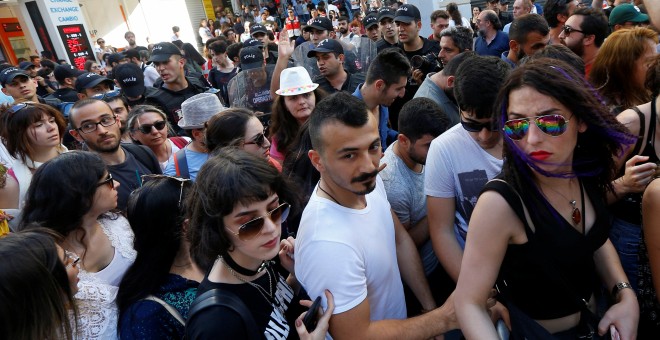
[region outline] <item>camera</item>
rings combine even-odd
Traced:
[[[425,74],[432,72],[439,68],[439,64],[435,55],[431,53],[424,55],[416,55],[411,58],[411,65],[414,69],[418,69]]]

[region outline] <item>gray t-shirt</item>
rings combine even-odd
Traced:
[[[392,209],[399,219],[402,224],[406,224],[415,225],[427,215],[426,198],[424,194],[424,167],[420,173],[415,172],[407,167],[403,160],[392,151],[394,147],[399,142],[394,142],[384,151],[384,157],[380,160],[380,164],[387,163],[387,165],[380,175],[383,180],[388,200]],[[430,274],[438,265],[438,261],[432,247],[430,238],[427,242],[420,247],[420,255],[426,275]]]
[[[436,102],[441,108],[450,121],[450,126],[454,126],[460,122],[460,117],[457,104],[435,83],[429,78],[436,73],[429,73],[426,77],[415,94],[413,98],[423,97],[428,98]]]

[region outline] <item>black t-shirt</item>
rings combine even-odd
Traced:
[[[213,88],[219,89],[225,104],[226,103],[229,103],[228,86],[230,80],[238,73],[239,69],[235,67],[232,71],[228,72],[223,72],[214,67],[209,74],[208,80]]]
[[[264,334],[263,338],[274,339],[283,339],[297,336],[294,322],[297,315],[288,315],[289,306],[293,303],[297,303],[293,291],[282,276],[274,271],[277,281],[273,302],[268,301],[255,287],[248,284],[228,284],[208,281],[208,274],[198,287],[197,296],[212,289],[220,289],[229,291],[241,299],[250,311],[258,328],[258,334]],[[241,316],[228,307],[222,306],[212,306],[201,311],[188,321],[186,328],[186,339],[248,339],[247,327]],[[269,290],[269,277],[267,273],[251,282],[262,287],[267,293]]]
[[[74,89],[68,88],[60,88],[53,93],[47,96],[47,97],[56,98],[62,101],[63,102],[77,102],[79,98],[78,98],[77,94],[78,94]]]
[[[332,94],[341,91],[346,91],[351,94],[354,92],[358,85],[365,82],[365,75],[362,73],[358,73],[352,74],[345,70],[347,74],[347,79],[343,84],[340,90],[338,90],[332,86],[328,80],[324,76],[320,75],[314,78],[314,82],[318,84],[320,88],[327,92],[325,93]]]
[[[141,183],[141,176],[147,174],[151,174],[154,172],[149,169],[148,165],[143,164],[139,161],[128,151],[124,147],[124,150],[126,157],[123,163],[116,165],[109,165],[108,170],[112,175],[115,181],[121,183],[117,190],[118,192],[117,208],[123,211],[126,210],[128,198],[131,192],[140,187]],[[145,148],[147,153],[151,153],[151,151]]]

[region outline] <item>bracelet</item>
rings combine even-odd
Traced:
[[[630,283],[626,282],[617,282],[612,289],[611,294],[612,298],[615,300],[621,290],[626,289],[631,289],[633,288]]]

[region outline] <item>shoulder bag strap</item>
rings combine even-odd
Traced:
[[[179,312],[173,307],[169,304],[163,300],[153,295],[149,295],[143,299],[142,300],[154,301],[154,302],[158,303],[163,307],[178,321],[183,325],[185,326],[185,321]]]
[[[188,179],[190,178],[189,170],[187,162],[187,158],[185,154],[185,147],[176,152],[173,158],[175,166],[176,176],[181,178]]]
[[[249,339],[254,340],[261,339],[264,337],[258,334],[257,329],[257,325],[252,315],[246,305],[233,293],[225,290],[217,289],[213,289],[203,293],[195,299],[190,308],[188,315],[188,321],[192,320],[193,317],[204,309],[214,306],[223,306],[231,309],[240,315],[245,324]]]

